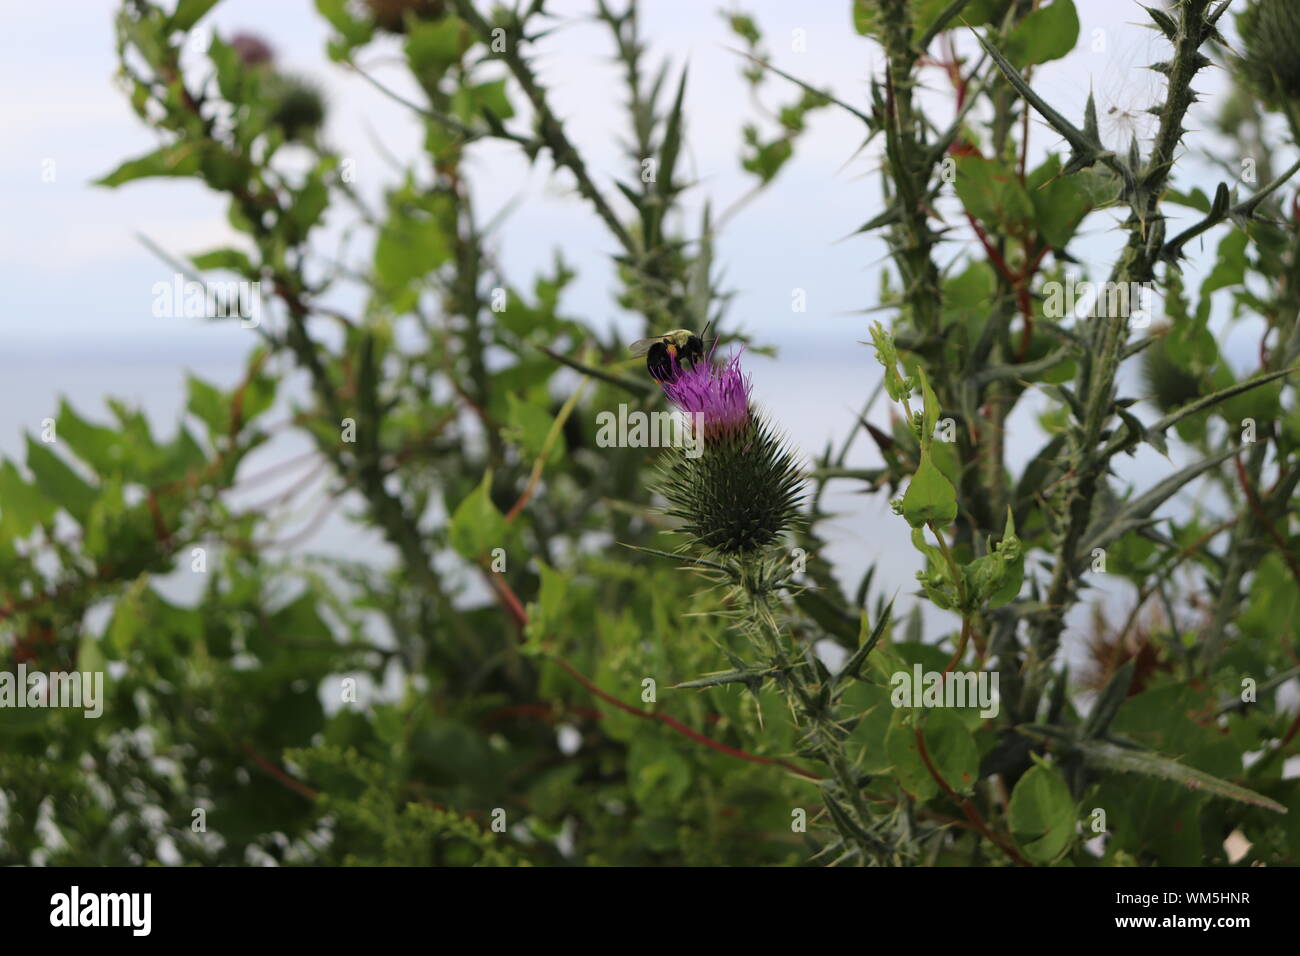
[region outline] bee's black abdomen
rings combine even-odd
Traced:
[[[678,357],[680,362],[692,365],[704,357],[704,344],[702,339],[698,336],[692,335],[680,349]]]
[[[663,383],[672,381],[676,376],[676,370],[667,346],[661,342],[656,342],[647,351],[646,365],[650,375],[657,381]]]
[[[696,362],[704,359],[704,342],[699,336],[692,335],[683,343],[672,346],[669,341],[680,341],[681,336],[674,334],[665,336],[663,341],[658,341],[650,346],[646,354],[646,365],[651,376],[661,383],[669,383],[675,380],[683,367],[693,368]]]

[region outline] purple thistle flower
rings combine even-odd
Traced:
[[[751,405],[751,380],[741,370],[739,352],[714,365],[712,352],[696,362],[678,365],[674,357],[671,378],[661,383],[666,395],[699,428],[706,451],[694,455],[684,448],[667,452],[656,487],[669,504],[666,514],[681,519],[677,531],[688,536],[699,549],[725,555],[740,555],[768,547],[797,522],[803,498],[803,479],[798,463],[774,428]]]
[[[270,64],[274,58],[274,52],[271,46],[258,35],[248,32],[241,32],[236,34],[230,39],[229,44],[235,51],[242,64],[246,66],[258,66]]]
[[[703,360],[679,367],[674,357],[674,377],[661,385],[669,400],[685,413],[702,416],[704,436],[707,441],[737,437],[745,432],[750,422],[750,401],[752,382],[740,369],[740,351],[715,367],[711,351]]]

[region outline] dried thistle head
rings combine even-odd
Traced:
[[[694,458],[683,449],[672,449],[666,454],[657,487],[669,504],[667,513],[682,520],[681,529],[702,550],[728,555],[751,554],[778,539],[796,521],[802,501],[803,481],[792,452],[771,425],[752,407],[750,381],[741,368],[739,353],[716,365],[712,356],[681,370],[663,387],[670,401],[691,418],[703,448]]]
[[[1149,611],[1144,618],[1140,617],[1124,632],[1117,631],[1107,619],[1101,606],[1098,602],[1093,607],[1092,633],[1088,637],[1087,650],[1090,665],[1081,682],[1087,689],[1099,691],[1106,687],[1115,673],[1131,660],[1135,662],[1133,677],[1127,696],[1132,697],[1144,691],[1156,673],[1170,670],[1169,662],[1164,659],[1154,635],[1168,626],[1165,617],[1157,608]]]

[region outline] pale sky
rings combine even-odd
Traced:
[[[0,235],[0,285],[6,342],[99,348],[109,341],[138,348],[244,349],[251,334],[231,326],[154,318],[150,308],[152,285],[172,273],[134,238],[142,232],[169,250],[192,254],[230,241],[224,203],[193,181],[148,180],[107,191],[88,184],[121,161],[157,145],[113,83],[113,0],[77,0],[73,3],[6,3],[7,52],[0,64],[0,212],[7,227]],[[864,319],[853,312],[875,304],[884,245],[877,237],[843,238],[880,210],[875,151],[852,158],[861,138],[859,121],[834,107],[815,114],[794,158],[771,189],[737,216],[719,242],[718,259],[736,296],[732,316],[753,331],[791,342],[792,321],[800,342],[850,343],[862,337]],[[649,0],[643,4],[643,32],[654,56],[689,65],[687,156],[700,185],[686,197],[692,210],[710,198],[716,210],[729,206],[752,182],[737,163],[741,126],[756,114],[730,48],[738,45],[718,12],[725,4],[689,0]],[[277,48],[281,64],[322,84],[330,104],[327,139],[357,162],[360,189],[376,199],[395,176],[373,144],[403,158],[415,155],[421,132],[408,113],[324,57],[327,31],[309,0],[224,0],[204,22],[227,35],[241,29],[261,33]],[[568,310],[604,327],[617,316],[607,255],[613,248],[600,223],[568,189],[568,176],[548,182],[546,161],[531,171],[506,145],[486,144],[474,155],[475,188],[484,217],[520,193],[528,197],[511,218],[499,252],[516,284],[548,265],[557,244],[579,272]],[[590,0],[553,0],[548,6],[571,23],[544,41],[536,57],[545,84],[598,181],[621,203],[611,181],[630,175],[611,130],[622,135],[621,91],[604,28],[574,18],[591,10]],[[1140,66],[1161,54],[1136,0],[1079,0],[1082,42],[1070,57],[1038,69],[1035,83],[1068,116],[1079,116],[1090,85],[1096,90],[1103,116],[1148,104],[1159,88]],[[869,76],[879,65],[878,49],[850,29],[850,0],[758,0],[743,7],[755,13],[777,65],[865,109]],[[364,54],[376,75],[406,92],[394,45]],[[795,88],[773,76],[762,93],[768,109],[794,99]],[[1079,248],[1109,249],[1115,236],[1100,219],[1089,225],[1095,238]],[[789,302],[796,287],[807,291],[808,314],[792,316]],[[1059,146],[1058,137],[1038,123],[1035,151]],[[320,247],[332,253],[343,217],[331,219]],[[1210,96],[1222,79],[1210,74],[1199,86]],[[802,30],[807,52],[792,50],[794,30]],[[56,182],[41,181],[53,162]],[[1106,50],[1091,49],[1099,35]]]

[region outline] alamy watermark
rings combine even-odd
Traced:
[[[154,283],[151,290],[153,296],[152,315],[159,318],[240,318],[242,328],[252,328],[260,325],[262,314],[261,282],[244,280],[198,282],[194,280],[186,280],[182,274],[175,272],[171,282],[161,281]]]
[[[1001,709],[998,694],[1000,676],[997,672],[977,671],[955,671],[949,672],[925,671],[919,663],[914,665],[912,671],[898,671],[891,675],[891,702],[895,708],[908,707],[979,707],[981,718],[995,718]]]
[[[597,428],[596,445],[602,448],[612,447],[651,448],[679,447],[684,449],[687,458],[698,458],[703,451],[704,415],[700,412],[687,414],[683,412],[629,410],[627,404],[619,404],[617,414],[608,410],[599,412],[596,417]]]
[[[132,929],[132,935],[138,937],[151,935],[152,893],[133,892],[129,893],[81,892],[79,885],[72,885],[69,893],[57,893],[51,896],[50,925],[54,927],[123,927]]]
[[[19,664],[16,672],[0,671],[0,708],[70,708],[83,709],[85,717],[94,719],[102,716],[104,700],[104,675],[103,671],[71,672],[56,672],[28,671],[26,664]]]
[[[1093,317],[1126,317],[1133,328],[1146,328],[1151,324],[1155,303],[1155,288],[1152,282],[1095,282],[1083,281],[1070,277],[1064,282],[1050,281],[1043,284],[1044,303],[1043,310],[1046,317],[1055,319],[1070,315],[1078,319]]]

